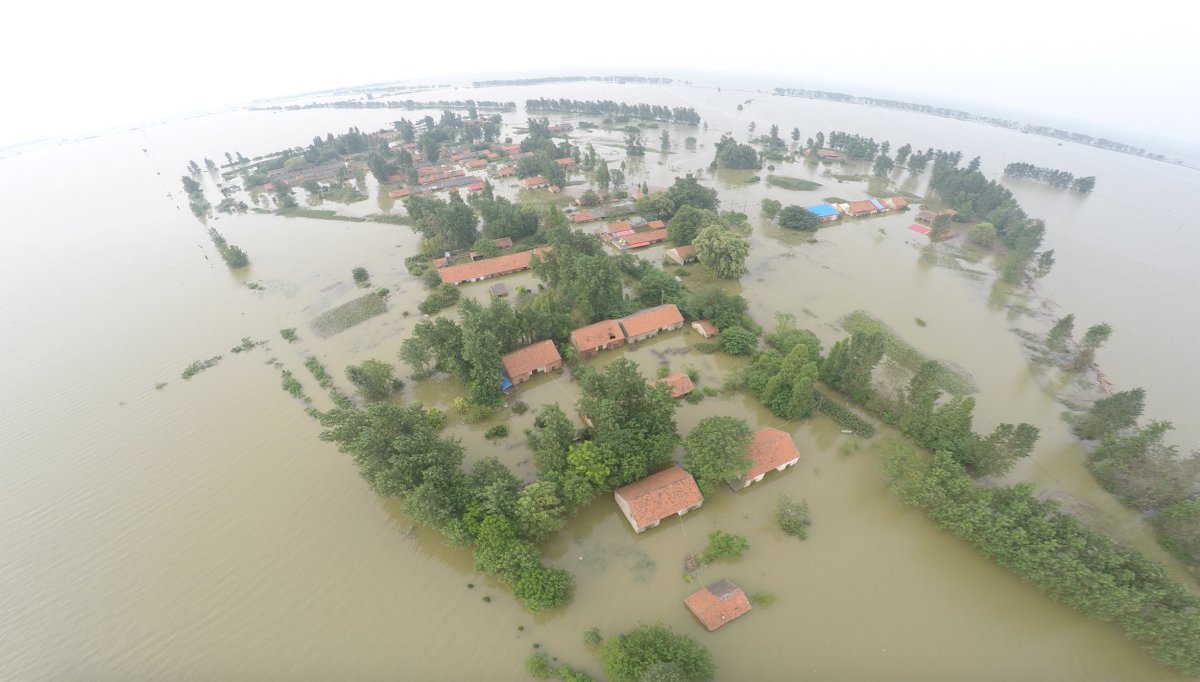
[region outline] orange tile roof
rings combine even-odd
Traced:
[[[625,337],[619,323],[615,320],[604,320],[572,331],[570,335],[570,342],[581,352],[587,352],[614,341],[618,340],[623,342]]]
[[[684,373],[673,373],[657,381],[657,383],[667,384],[670,388],[672,398],[678,398],[692,392],[694,386],[689,376]]]
[[[639,244],[647,244],[659,242],[665,240],[667,236],[667,230],[663,229],[653,230],[643,232],[639,232],[622,236],[621,239],[628,244],[632,245]]]
[[[630,223],[625,221],[617,221],[619,222],[608,223],[604,229],[607,233],[613,234],[632,229]]]
[[[562,167],[566,167],[575,165],[575,160],[571,157],[563,157],[565,158],[555,159],[554,163]]]
[[[540,256],[544,252],[549,251],[549,247],[544,247],[531,251],[524,251],[451,266],[439,270],[443,282],[454,284],[495,276],[506,273],[526,269],[532,266],[532,257],[536,254]]]
[[[754,435],[753,441],[747,453],[752,462],[751,467],[742,478],[743,481],[748,481],[757,477],[784,464],[799,458],[800,453],[789,434],[779,429],[768,427],[759,430]]]
[[[703,503],[703,497],[692,475],[678,466],[674,466],[617,489],[615,493],[629,505],[631,515],[638,527],[642,528],[697,505]]]
[[[692,323],[693,328],[694,328],[706,338],[710,337],[717,334],[719,330],[717,328],[710,320],[700,320]]]
[[[526,178],[521,181],[526,188],[534,187],[540,185],[548,185],[549,181],[544,177],[538,176],[536,177]]]
[[[666,304],[643,310],[619,320],[628,337],[638,336],[659,329],[676,324],[682,324],[683,318],[675,304]]]
[[[685,605],[702,624],[711,632],[750,611],[752,607],[744,592],[727,579],[723,579],[688,596],[685,600]]]
[[[562,359],[553,342],[548,339],[522,348],[502,356],[501,361],[507,375],[511,378],[523,376],[535,370],[557,363],[561,366]]]
[[[848,211],[852,214],[866,212],[879,211],[878,207],[870,200],[861,200],[859,201],[853,201],[848,203]]]
[[[662,229],[666,227],[665,221],[659,220],[654,220],[648,222],[647,227],[654,229]]]
[[[901,197],[891,197],[890,201],[893,207],[898,210],[904,208],[908,206],[907,200]]]

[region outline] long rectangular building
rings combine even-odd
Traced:
[[[440,269],[439,273],[443,282],[457,285],[466,282],[473,282],[526,270],[531,267],[535,256],[539,258],[551,248],[542,247],[531,251],[526,251],[449,266]]]

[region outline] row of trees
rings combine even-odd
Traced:
[[[1032,164],[1021,162],[1015,162],[1007,165],[1004,170],[1004,176],[1020,179],[1031,179],[1048,184],[1054,187],[1067,188],[1082,192],[1091,192],[1095,185],[1095,176],[1076,177],[1071,172],[1036,166]]]
[[[617,117],[625,117],[678,123],[689,125],[698,125],[701,120],[695,109],[688,107],[674,107],[642,103],[632,104],[620,103],[609,100],[589,101],[539,98],[526,100],[526,112],[536,112],[575,113],[594,116]]]

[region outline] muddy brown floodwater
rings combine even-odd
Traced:
[[[349,459],[317,439],[319,428],[280,387],[274,357],[317,394],[302,359],[314,354],[340,379],[345,365],[374,357],[393,361],[425,291],[402,265],[418,241],[407,227],[245,215],[210,222],[254,261],[245,272],[229,273],[186,206],[178,180],[187,161],[238,151],[252,157],[354,126],[371,131],[426,112],[313,110],[293,112],[231,112],[137,129],[0,159],[6,244],[1,251],[4,391],[0,392],[0,677],[7,679],[524,679],[523,661],[533,645],[597,675],[601,670],[580,636],[591,625],[613,635],[639,622],[662,621],[701,640],[713,651],[722,679],[1176,680],[1113,627],[1059,606],[896,501],[883,486],[870,441],[854,454],[839,453],[845,438],[826,418],[783,424],[746,397],[710,398],[677,411],[682,434],[706,416],[728,414],[791,431],[804,456],[798,467],[738,493],[721,488],[699,511],[636,537],[609,498],[601,498],[542,548],[548,561],[574,572],[579,588],[568,608],[534,618],[472,568],[469,550],[449,547],[368,490]],[[709,129],[669,126],[676,149],[627,165],[628,180],[664,189],[676,175],[706,167],[721,131],[745,139],[747,127],[857,132],[903,145],[960,149],[994,178],[1009,161],[1026,161],[1099,178],[1089,197],[1024,183],[1010,183],[1028,213],[1046,219],[1059,264],[1038,290],[1085,325],[1107,320],[1117,331],[1098,359],[1119,388],[1146,387],[1148,415],[1176,422],[1173,440],[1190,449],[1199,442],[1191,393],[1200,372],[1177,341],[1200,333],[1194,309],[1179,307],[1200,293],[1195,219],[1171,200],[1196,194],[1200,174],[1191,170],[985,126],[898,112],[724,90],[588,83],[419,93],[414,99],[524,99],[545,96],[695,106]],[[747,297],[762,324],[776,311],[792,313],[830,346],[845,313],[864,308],[926,354],[967,369],[979,387],[976,427],[1028,420],[1043,432],[1035,453],[1010,476],[1063,499],[1090,523],[1162,561],[1193,590],[1197,585],[1156,544],[1143,522],[1098,488],[1082,466],[1082,451],[1058,418],[1062,408],[1039,384],[1010,328],[1044,329],[1045,321],[1015,314],[991,277],[928,264],[905,215],[846,222],[807,239],[769,226],[757,214],[761,197],[808,205],[828,196],[865,197],[865,185],[824,176],[826,168],[782,163],[776,172],[823,183],[809,193],[745,183],[747,173],[705,174],[728,208],[745,211],[753,228],[749,275],[727,286]],[[705,567],[699,580],[732,579],[749,592],[772,592],[777,600],[715,634],[701,631],[681,602],[698,584],[683,581],[681,560],[717,528],[750,537],[747,556]],[[715,386],[738,361],[694,352],[697,336],[688,329],[591,361],[600,365],[628,355],[650,375],[660,363],[699,370],[701,386]],[[359,295],[349,273],[360,264],[392,292],[387,313],[327,339],[307,327],[316,314]],[[532,456],[520,435],[534,411],[506,418],[514,435],[492,443],[481,436],[489,424],[451,424],[472,460],[494,454],[529,478]],[[783,536],[770,515],[779,493],[809,501],[814,523],[807,542]],[[531,406],[576,400],[577,385],[559,375],[538,378],[517,390]],[[409,382],[403,397],[447,408],[460,386]],[[369,201],[337,209],[351,216],[395,209],[368,178]],[[614,163],[624,155],[613,132],[577,134]],[[221,354],[224,361],[186,382],[178,375],[188,363]],[[228,352],[245,335],[269,344],[246,354]],[[926,179],[895,175],[902,187],[922,195]],[[302,340],[288,345],[277,331],[297,326]],[[534,283],[527,274],[505,278],[510,286]],[[483,299],[487,284],[473,284],[464,292]],[[700,138],[696,152],[682,150],[686,136]]]

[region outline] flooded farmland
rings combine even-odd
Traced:
[[[317,438],[320,428],[280,386],[275,358],[327,408],[302,360],[314,354],[346,389],[343,368],[371,357],[393,362],[427,291],[403,266],[419,240],[407,226],[259,215],[220,216],[208,222],[253,258],[248,269],[230,273],[187,206],[178,181],[187,161],[236,151],[255,157],[354,126],[368,132],[435,111],[317,109],[282,112],[237,111],[134,129],[0,160],[8,243],[0,255],[6,285],[0,453],[0,677],[7,679],[522,679],[531,645],[598,675],[601,667],[580,636],[592,625],[611,635],[640,622],[662,621],[701,640],[713,652],[720,679],[941,679],[1176,680],[1114,627],[1056,604],[896,500],[883,484],[871,442],[843,455],[844,435],[825,417],[785,424],[745,396],[709,398],[676,411],[681,435],[707,415],[733,415],[791,432],[803,455],[797,468],[736,493],[721,488],[696,512],[637,536],[605,495],[543,546],[545,560],[576,575],[576,595],[566,608],[532,617],[501,587],[472,570],[470,549],[451,547],[371,492],[348,457]],[[977,428],[1024,420],[1042,429],[1036,451],[1008,477],[1060,499],[1092,525],[1164,563],[1193,592],[1197,583],[1157,545],[1144,522],[1100,489],[1083,467],[1083,450],[1058,416],[1063,410],[1030,367],[1011,328],[1045,329],[1049,318],[1074,311],[1083,326],[1106,320],[1116,331],[1098,360],[1118,388],[1146,387],[1146,415],[1176,423],[1171,439],[1187,450],[1200,446],[1190,391],[1200,377],[1181,340],[1200,335],[1200,319],[1184,304],[1200,292],[1195,219],[1171,200],[1196,194],[1200,172],[972,123],[856,106],[695,87],[579,83],[422,92],[413,99],[609,99],[696,107],[708,129],[664,124],[676,145],[626,166],[627,179],[660,190],[687,171],[720,190],[723,208],[746,212],[752,226],[749,274],[727,286],[750,300],[752,315],[767,327],[774,312],[792,313],[830,347],[843,314],[865,309],[927,355],[966,369],[978,387]],[[822,183],[816,190],[796,192],[753,182],[745,172],[707,173],[716,140],[727,130],[744,141],[750,123],[809,135],[834,129],[982,157],[982,171],[995,178],[1008,162],[1025,161],[1098,177],[1091,196],[1006,180],[1029,215],[1047,219],[1046,243],[1059,262],[1035,292],[1057,306],[1038,316],[1018,313],[985,264],[939,267],[921,256],[926,239],[906,229],[912,216],[890,215],[838,224],[809,238],[768,225],[757,213],[762,197],[809,205],[829,196],[864,198],[867,184],[825,175],[829,167],[779,163],[777,173]],[[777,599],[717,633],[705,633],[684,608],[683,559],[717,529],[747,535],[752,547],[745,557],[704,567],[699,580],[731,579],[750,592],[772,592]],[[578,385],[556,373],[515,389],[535,409],[473,425],[450,422],[470,461],[494,454],[524,477],[533,477],[532,456],[521,435],[541,404],[575,402]],[[630,357],[650,376],[661,365],[698,370],[700,386],[717,386],[739,360],[696,352],[697,335],[685,328],[627,350],[603,353],[592,364]],[[385,313],[324,339],[309,327],[315,316],[362,294],[349,274],[360,265],[391,292]],[[780,493],[809,501],[814,525],[804,543],[781,534],[771,514]],[[449,382],[407,382],[402,398],[450,409],[463,387]],[[616,165],[625,156],[619,132],[573,133]],[[367,177],[368,201],[334,209],[351,216],[398,210]],[[191,362],[220,355],[222,362],[186,381],[179,374]],[[922,197],[927,178],[897,174],[899,186]],[[491,442],[482,433],[498,420],[514,435]],[[247,353],[229,353],[245,337],[269,343]],[[503,279],[510,286],[536,286],[527,272]],[[487,283],[464,285],[464,295],[487,298]],[[505,115],[506,134],[526,117],[521,109]],[[297,327],[298,343],[283,342],[279,329]],[[514,198],[516,181],[504,181],[496,191]],[[832,173],[867,173],[870,169],[834,166]],[[640,254],[657,263],[661,246]]]

